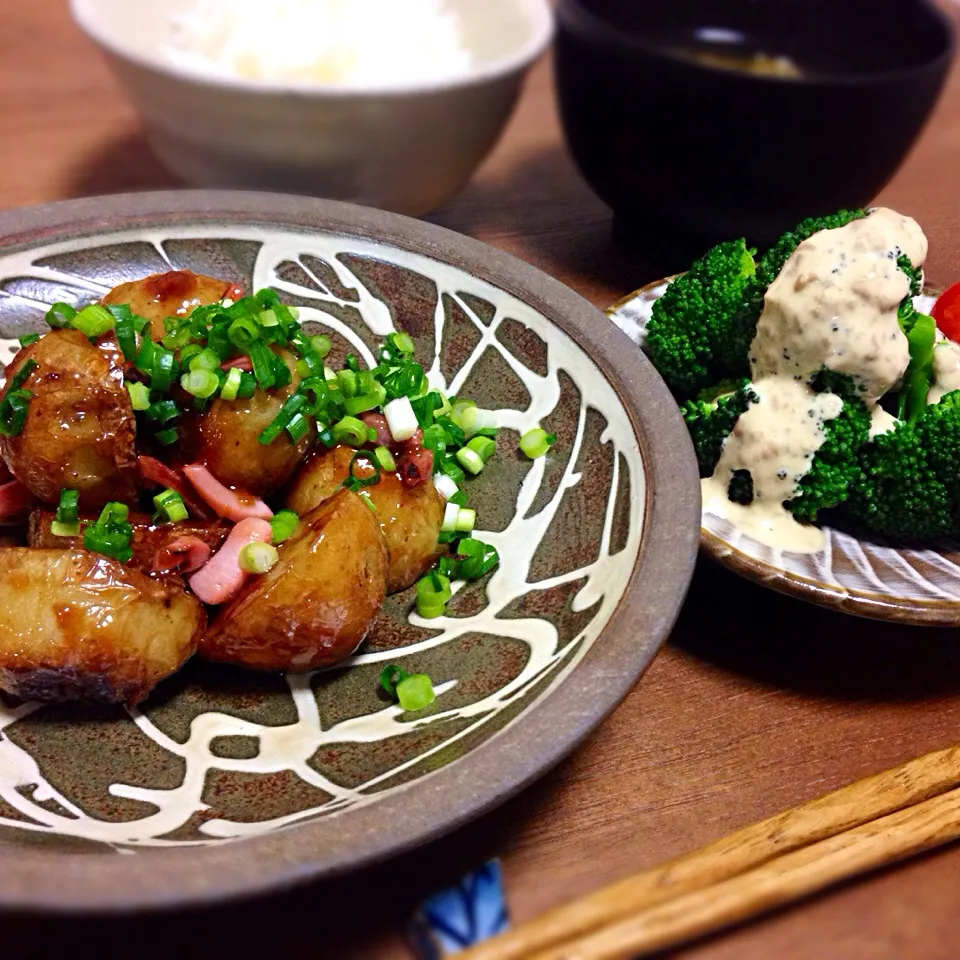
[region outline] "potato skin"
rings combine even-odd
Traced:
[[[149,333],[152,339],[159,340],[166,335],[163,322],[167,317],[182,317],[188,315],[196,308],[218,302],[227,297],[237,299],[243,295],[242,288],[230,282],[196,274],[188,270],[180,270],[151,275],[145,278],[119,285],[106,294],[100,302],[103,306],[118,305],[128,305],[134,314],[145,317],[150,321]]]
[[[345,489],[303,518],[300,534],[279,547],[279,561],[269,573],[252,579],[232,603],[224,608],[200,641],[199,652],[203,658],[267,670],[306,671],[333,664],[349,656],[358,648],[386,595],[387,552],[375,516],[359,496]]]
[[[178,581],[152,579],[105,556],[78,550],[45,550],[29,548],[0,548],[0,688],[23,699],[52,701],[84,699],[133,705],[143,700],[158,682],[176,671],[192,655],[205,625],[205,612],[199,601],[186,593]]]
[[[251,399],[230,401],[216,399],[204,414],[185,417],[181,423],[182,446],[180,455],[184,463],[203,462],[222,483],[259,496],[267,496],[280,488],[288,481],[303,459],[315,436],[314,426],[297,444],[292,444],[285,432],[269,445],[260,444],[259,436],[274,420],[286,401],[298,388],[300,381],[295,369],[295,358],[288,351],[279,351],[291,370],[292,382],[286,388],[268,391],[257,390]]]
[[[173,524],[153,524],[148,517],[131,513],[129,520],[133,530],[131,542],[133,557],[124,566],[150,574],[161,574],[175,571],[178,565],[173,557],[165,553],[165,547],[184,537],[193,537],[209,545],[214,553],[229,533],[229,526],[223,521],[206,522],[189,520]],[[27,538],[28,545],[34,548],[68,550],[84,550],[84,541],[82,534],[77,537],[58,537],[51,532],[51,525],[56,515],[54,510],[36,509],[30,513]],[[96,515],[89,515],[80,518],[85,521],[96,521]]]
[[[95,510],[110,500],[131,500],[135,493],[135,445],[136,423],[121,369],[111,348],[98,349],[80,331],[58,328],[18,353],[7,369],[8,381],[29,358],[38,364],[23,386],[33,392],[24,428],[18,436],[0,438],[0,453],[12,473],[40,500],[57,504],[61,488],[78,489],[82,507]]]
[[[376,514],[387,545],[389,561],[387,592],[392,593],[410,586],[431,567],[444,552],[438,539],[446,503],[431,481],[412,488],[404,485],[399,475],[382,472],[380,482],[363,489],[376,508]],[[328,451],[319,452],[306,463],[297,476],[287,498],[287,506],[302,515],[313,509],[334,493],[348,474],[351,460],[355,451],[348,447],[338,446]]]

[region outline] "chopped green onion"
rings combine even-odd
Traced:
[[[412,438],[419,428],[419,424],[412,408],[410,399],[404,396],[393,400],[384,406],[384,414],[393,439],[399,443]]]
[[[167,399],[149,404],[146,413],[147,417],[153,422],[161,426],[177,418],[181,412],[175,401]]]
[[[405,331],[388,335],[387,342],[393,350],[400,354],[409,356],[414,353],[415,347],[412,339]]]
[[[444,517],[441,526],[441,532],[455,532],[460,508],[458,505],[448,502],[445,507]]]
[[[84,533],[84,545],[87,550],[104,554],[125,563],[131,559],[133,554],[131,544],[133,529],[127,521],[130,509],[120,502],[110,502],[104,507],[97,521],[93,524],[88,525]]]
[[[228,336],[231,343],[240,350],[244,351],[261,338],[261,327],[256,321],[249,317],[242,317],[233,321],[228,328]],[[273,316],[273,324],[263,323],[263,314],[261,314],[261,323],[265,326],[276,325],[276,318]]]
[[[155,438],[161,446],[169,446],[176,442],[178,438],[178,431],[176,427],[161,431],[160,431],[155,434]]]
[[[472,509],[464,507],[458,507],[458,513],[455,526],[455,532],[462,533],[469,533],[473,531],[476,520],[476,512]]]
[[[463,558],[459,564],[459,576],[465,579],[472,580],[479,579],[492,570],[499,564],[499,555],[497,550],[490,545],[471,538],[461,539],[457,547],[457,555]]]
[[[220,390],[220,397],[226,401],[232,401],[237,398],[239,389],[242,381],[242,371],[238,368],[234,367],[229,370],[225,380]]]
[[[30,391],[22,389],[15,389],[8,392],[0,404],[0,434],[10,437],[19,435],[24,428],[29,408],[29,402],[33,395]]]
[[[383,397],[378,393],[368,393],[345,400],[344,409],[346,413],[352,416],[375,409],[382,403]]]
[[[298,532],[300,525],[300,519],[294,511],[288,509],[284,509],[277,512],[269,521],[273,532],[272,543],[278,544],[290,539]]]
[[[150,397],[150,391],[143,383],[132,381],[127,381],[125,385],[129,394],[132,406],[135,411],[145,411],[151,406]]]
[[[443,473],[436,475],[434,479],[435,486],[438,491],[445,500],[449,500],[460,492],[455,480]]]
[[[456,461],[454,457],[450,457],[438,458],[437,465],[437,472],[450,477],[458,486],[463,484],[466,480],[466,476],[464,471]]]
[[[40,340],[40,335],[36,333],[31,333],[18,338],[21,347],[25,348]]]
[[[332,431],[329,427],[324,427],[318,431],[318,439],[329,449],[333,447],[338,443]]]
[[[114,328],[115,318],[107,309],[97,304],[91,304],[75,315],[71,322],[73,327],[81,332],[86,336],[91,338],[100,336]]]
[[[220,380],[215,372],[205,369],[192,369],[181,377],[180,383],[184,390],[192,396],[204,399],[211,397],[220,388]]]
[[[76,308],[64,302],[58,302],[53,304],[45,315],[45,319],[49,326],[56,328],[61,328],[69,326],[77,314]]]
[[[293,444],[297,444],[309,433],[310,427],[309,422],[302,413],[297,413],[286,426],[286,430]]]
[[[307,398],[298,393],[288,398],[277,415],[268,427],[261,432],[258,439],[260,444],[269,445],[286,429],[308,404]]]
[[[496,451],[496,442],[490,438],[477,436],[471,440],[466,444],[466,448],[476,453],[481,459],[486,464]]]
[[[298,388],[299,392],[308,398],[309,403],[304,412],[307,416],[316,416],[325,410],[330,398],[330,392],[326,383],[318,377],[312,377],[303,381]]]
[[[319,375],[323,369],[323,362],[319,357],[312,353],[308,353],[301,357],[296,364],[296,370],[298,375],[303,379],[311,378]]]
[[[380,675],[380,683],[383,689],[389,694],[391,698],[395,698],[397,685],[409,675],[397,665],[391,664],[384,668]]]
[[[244,370],[241,374],[241,381],[237,395],[239,399],[249,399],[254,395],[257,385],[256,380],[253,374]]]
[[[79,504],[79,491],[72,489],[61,489],[56,515],[56,519],[59,523],[71,525],[77,523],[79,518],[78,510]]]
[[[397,469],[397,465],[395,459],[389,449],[385,446],[380,445],[374,451],[374,457],[382,469],[388,472],[393,472]]]
[[[108,502],[103,508],[96,522],[97,525],[103,525],[111,523],[121,523],[126,521],[129,515],[129,507],[125,504],[118,502]]]
[[[258,319],[261,326],[267,328],[275,327],[279,325],[279,321],[276,314],[273,310],[268,309],[261,312],[259,315]]]
[[[135,364],[140,371],[148,375],[152,372],[154,355],[158,347],[151,339],[145,338],[136,359]]]
[[[556,436],[545,431],[538,427],[526,432],[521,438],[519,444],[521,450],[529,459],[536,459],[546,454],[550,448],[556,441]]]
[[[330,352],[332,346],[330,338],[324,335],[315,335],[310,338],[310,344],[314,351],[321,360],[325,358]]]
[[[352,456],[347,477],[342,484],[355,492],[365,487],[376,485],[381,479],[381,469],[379,463],[364,451],[358,451]],[[368,476],[358,477],[355,471],[358,462],[365,463],[372,467],[374,472]]]
[[[153,498],[153,502],[157,511],[162,514],[169,521],[175,523],[185,520],[190,516],[181,495],[171,489],[167,489]]]
[[[21,366],[15,375],[11,378],[7,392],[0,404],[0,434],[8,437],[20,435],[26,422],[29,406],[29,402],[33,396],[32,392],[22,388],[38,365],[36,361],[29,357]]]
[[[253,343],[249,349],[249,354],[253,367],[253,373],[260,388],[266,390],[272,388],[276,380],[273,363],[274,354],[264,343]]]
[[[115,330],[117,343],[126,361],[134,363],[137,353],[137,342],[133,316],[128,309],[115,316]]]
[[[347,369],[339,372],[337,377],[339,388],[345,398],[352,398],[357,395],[359,387],[357,373],[351,370]]]
[[[190,343],[181,350],[180,357],[181,366],[190,369],[189,365],[191,360],[200,353],[204,349],[199,343]]]
[[[154,347],[150,376],[151,376],[151,388],[160,391],[167,391],[172,383],[175,361],[174,353],[161,347]]]
[[[292,376],[289,368],[284,360],[281,356],[274,354],[273,357],[274,387],[281,388],[287,386],[292,382]]]
[[[218,354],[210,348],[205,348],[200,351],[191,357],[189,361],[189,370],[193,372],[198,371],[205,371],[214,372],[220,370],[222,362]]]
[[[332,429],[334,437],[338,443],[342,443],[352,446],[358,447],[368,442],[368,429],[362,421],[353,417],[347,416],[334,425]]]
[[[465,446],[456,452],[456,458],[462,467],[472,475],[477,475],[482,472],[484,465],[483,459],[473,450]]]
[[[419,711],[433,703],[436,695],[430,677],[425,674],[414,674],[406,677],[397,684],[396,693],[400,706],[406,711]]]
[[[50,531],[53,536],[70,538],[79,536],[81,525],[79,521],[71,523],[64,523],[54,520],[51,524]]]
[[[239,556],[239,566],[245,572],[253,574],[263,574],[268,572],[275,566],[279,559],[278,551],[273,545],[262,542],[256,542],[245,545],[241,550]]]
[[[420,615],[426,618],[432,619],[442,615],[445,611],[445,606],[452,596],[452,591],[449,578],[433,570],[416,582],[417,610]]]

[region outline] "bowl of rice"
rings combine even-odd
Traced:
[[[142,118],[153,150],[172,171],[192,185],[280,190],[351,201],[411,215],[428,213],[461,189],[496,142],[514,108],[524,76],[552,39],[553,23],[549,0],[137,0],[70,0],[74,18],[103,51]]]

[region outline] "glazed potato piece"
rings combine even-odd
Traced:
[[[153,524],[148,517],[131,514],[128,519],[133,529],[131,544],[134,556],[125,565],[152,575],[177,571],[187,553],[171,552],[170,547],[186,539],[199,540],[215,552],[227,536],[228,529],[224,522],[185,521],[175,524]],[[55,510],[37,509],[32,511],[29,520],[27,542],[30,547],[48,549],[83,550],[84,546],[83,536],[62,538],[51,533],[51,525],[55,518]],[[95,521],[97,516],[84,516],[83,521]]]
[[[251,578],[237,598],[224,608],[202,639],[198,650],[204,658],[268,670],[307,671],[332,664],[352,654],[362,641],[386,594],[387,552],[374,514],[358,495],[345,490],[303,518],[299,535],[279,547],[279,561],[268,574]]]
[[[295,359],[288,351],[280,351],[291,371],[292,381],[286,388],[268,391],[257,390],[252,398],[229,401],[216,399],[204,414],[187,417],[181,423],[184,462],[200,462],[205,464],[221,483],[241,489],[258,496],[266,496],[280,488],[289,480],[305,455],[315,435],[314,427],[297,444],[293,444],[285,432],[268,445],[259,443],[259,436],[274,420],[288,398],[296,391],[300,381],[295,369]]]
[[[438,541],[446,503],[431,480],[412,488],[404,485],[398,474],[382,472],[380,482],[365,488],[363,492],[373,504],[387,546],[389,561],[387,592],[392,593],[410,586],[435,563],[444,550]],[[300,515],[307,513],[333,495],[348,474],[354,450],[342,445],[310,458],[297,476],[287,498],[287,505]]]
[[[243,294],[242,288],[230,282],[196,274],[186,269],[152,275],[142,279],[119,285],[102,298],[101,305],[128,305],[134,314],[147,318],[150,322],[149,332],[152,339],[159,340],[166,335],[163,321],[169,317],[182,317],[188,315],[196,308],[218,302],[226,298],[239,299]]]
[[[133,705],[143,700],[158,682],[173,673],[192,655],[206,622],[203,606],[176,581],[152,579],[105,556],[80,550],[46,550],[27,548],[1,548],[0,553],[0,688],[23,699],[52,701],[82,699]]]
[[[18,353],[7,369],[8,381],[30,358],[38,364],[23,386],[33,393],[24,427],[18,436],[0,438],[0,453],[14,476],[40,500],[56,504],[61,488],[79,489],[82,507],[93,510],[112,500],[130,500],[135,492],[135,418],[123,379],[123,372],[110,349],[97,349],[80,331],[58,328]]]

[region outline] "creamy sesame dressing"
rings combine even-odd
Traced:
[[[960,389],[960,344],[946,338],[937,330],[938,340],[934,348],[933,371],[933,382],[927,398],[927,404],[937,404],[946,394]]]
[[[815,394],[807,381],[824,366],[851,376],[864,387],[864,400],[872,409],[872,436],[890,430],[897,421],[876,405],[879,398],[901,380],[909,362],[909,346],[896,317],[899,305],[909,292],[909,281],[896,261],[904,253],[914,266],[924,263],[928,242],[915,221],[882,207],[863,218],[836,229],[818,232],[798,246],[766,293],[764,307],[750,351],[751,377],[759,401],[747,409],[726,441],[713,476],[702,482],[705,508],[770,547],[796,552],[814,552],[824,547],[824,536],[817,527],[798,523],[782,504],[792,498],[825,438],[825,423],[841,414],[842,400],[831,394]],[[753,502],[747,506],[731,502],[727,495],[731,477],[739,470],[749,471],[753,482]],[[960,362],[956,374],[960,387]]]

